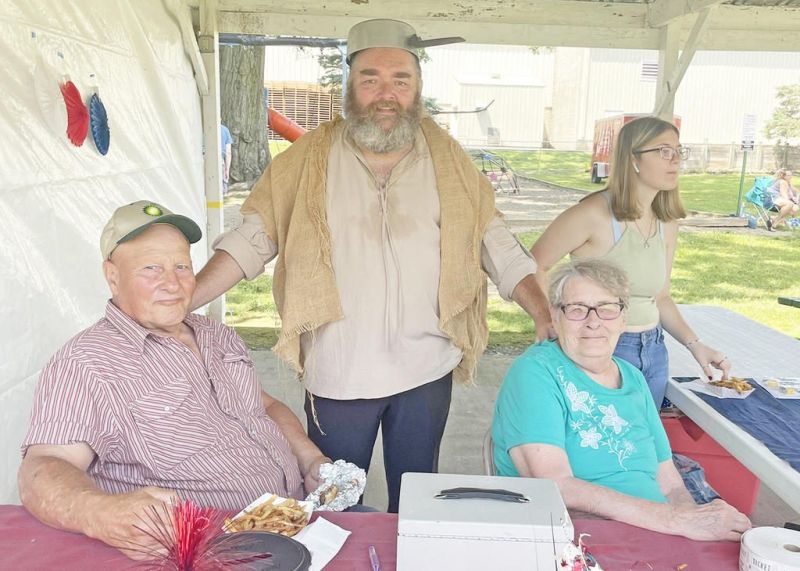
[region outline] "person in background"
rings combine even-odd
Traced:
[[[201,239],[201,229],[189,218],[174,214],[154,202],[140,201],[117,209],[103,230],[101,241],[104,274],[112,294],[102,319],[67,342],[44,367],[35,391],[31,422],[22,446],[23,459],[18,476],[20,499],[29,512],[43,522],[57,528],[83,533],[120,549],[133,558],[151,558],[157,549],[151,522],[155,512],[169,513],[170,504],[179,498],[205,506],[238,511],[267,491],[286,497],[301,498],[319,485],[319,465],[330,461],[308,438],[298,418],[282,403],[263,391],[243,341],[232,329],[208,318],[188,313],[195,285],[189,245]]]
[[[793,172],[788,169],[778,169],[775,174],[773,182],[769,186],[768,191],[773,197],[773,204],[779,208],[779,212],[775,217],[770,219],[770,223],[767,228],[771,230],[782,224],[785,224],[785,220],[791,216],[796,216],[800,210],[800,196],[792,184],[792,180]]]
[[[681,160],[688,158],[689,149],[680,145],[678,130],[673,124],[655,117],[641,117],[623,126],[619,133],[613,152],[611,172],[606,190],[591,194],[559,215],[531,248],[539,268],[537,275],[543,285],[544,273],[568,253],[575,259],[594,258],[614,262],[627,273],[631,289],[631,299],[627,314],[626,327],[615,349],[615,355],[628,361],[643,372],[657,408],[663,404],[669,372],[667,352],[663,336],[664,329],[690,351],[708,379],[712,378],[714,368],[721,370],[723,379],[728,377],[731,363],[723,353],[705,344],[685,321],[670,294],[670,279],[677,243],[679,219],[686,216],[678,191],[678,178]]]
[[[325,123],[301,137],[271,163],[242,207],[243,224],[214,242],[215,253],[199,274],[194,306],[204,305],[244,278],[251,279],[263,272],[265,264],[277,256],[272,290],[283,325],[274,351],[301,375],[306,390],[306,413],[309,436],[324,452],[368,469],[379,427],[382,433],[390,512],[397,512],[402,473],[437,471],[439,447],[449,411],[453,380],[470,383],[487,341],[487,273],[503,298],[515,301],[534,317],[539,337],[547,336],[547,301],[535,279],[536,263],[505,225],[495,206],[492,185],[477,169],[459,144],[425,115],[421,97],[422,84],[417,48],[462,40],[458,37],[421,41],[412,27],[404,22],[379,19],[357,23],[348,34],[347,118]]]
[[[747,517],[719,498],[704,505],[695,505],[672,461],[669,443],[642,373],[628,362],[613,355],[619,338],[625,329],[629,298],[628,279],[623,271],[607,261],[587,259],[573,261],[553,271],[549,290],[550,310],[557,339],[532,346],[514,362],[503,381],[496,403],[492,429],[494,460],[498,475],[553,479],[557,484],[568,509],[618,521],[667,534],[681,535],[696,540],[738,540],[751,525]]]
[[[228,128],[224,124],[220,124],[220,144],[222,164],[223,190],[223,196],[227,193],[229,183],[231,160],[232,162],[232,137]]]

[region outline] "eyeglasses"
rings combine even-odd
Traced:
[[[590,311],[594,310],[598,318],[602,320],[613,320],[619,317],[626,305],[621,302],[606,302],[594,306],[590,306],[580,303],[563,304],[559,306],[566,318],[571,321],[583,321],[587,319]]]
[[[670,162],[677,154],[681,160],[688,160],[691,150],[689,147],[683,146],[679,146],[675,148],[668,146],[658,146],[660,147],[647,148],[633,151],[633,154],[640,154],[650,152],[659,151],[661,158]]]

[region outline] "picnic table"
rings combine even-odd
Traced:
[[[724,308],[708,306],[681,306],[681,312],[697,334],[708,344],[724,352],[732,362],[732,374],[741,377],[800,377],[800,343],[795,339]],[[778,457],[765,445],[717,411],[697,394],[671,378],[666,391],[666,397],[755,475],[795,511],[800,512],[800,474],[787,462]],[[667,335],[667,343],[670,356],[670,377],[700,376],[701,371],[688,350]],[[775,427],[780,431],[786,427]],[[796,403],[800,401],[782,401]]]
[[[800,297],[778,297],[778,303],[784,305],[793,307],[800,308]]]
[[[588,533],[592,535],[586,540],[592,552],[608,571],[626,571],[632,567],[639,569],[670,570],[687,563],[687,570],[713,569],[717,571],[738,571],[739,544],[735,542],[700,542],[674,536],[660,534],[613,521],[577,519],[574,523],[576,533]],[[83,570],[93,568],[105,570],[133,570],[147,568],[130,560],[117,550],[86,536],[57,530],[40,523],[20,506],[0,506],[0,569],[58,569],[62,571]],[[373,544],[379,557],[382,571],[396,570],[397,515],[385,513],[326,513],[322,516],[351,533],[338,555],[325,567],[325,571],[368,571],[372,569],[368,555],[368,546]],[[438,568],[449,570],[447,562],[441,562]],[[498,561],[497,569],[503,569],[502,561]]]

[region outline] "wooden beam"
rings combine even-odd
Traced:
[[[690,14],[693,14],[703,9],[714,5],[718,5],[723,0],[656,0],[647,6],[647,24],[651,27],[659,28],[675,20]]]
[[[405,21],[412,25],[422,38],[460,35],[471,43],[543,46],[602,47],[641,48],[658,49],[658,31],[644,28],[617,29],[589,26],[584,22],[579,26],[546,26],[516,23],[486,25],[475,22],[457,22],[442,20],[411,20],[406,17]],[[269,35],[292,35],[337,38],[346,38],[348,30],[363,18],[341,16],[325,17],[278,14],[245,14],[228,12],[220,14],[220,32],[225,33],[235,33]]]
[[[208,91],[208,79],[199,48],[192,23],[192,16],[190,8],[178,0],[166,0],[165,7],[173,16],[177,20],[181,34],[184,50],[191,63],[193,68],[198,91],[201,96],[207,95]]]
[[[217,20],[217,0],[201,0],[199,8],[200,22],[198,36],[198,43],[209,82],[207,94],[201,98],[204,149],[204,182],[207,220],[206,237],[209,259],[213,254],[211,244],[223,230],[222,189],[222,176],[220,138],[219,50]],[[225,298],[222,296],[208,304],[208,316],[224,322],[225,310]]]
[[[710,6],[702,10],[697,17],[691,32],[674,69],[667,75],[665,69],[665,77],[669,78],[665,89],[660,89],[654,112],[657,115],[662,117],[666,115],[671,120],[674,103],[674,97],[687,70],[707,29],[710,15],[717,6]],[[667,28],[673,25],[668,23]]]
[[[570,26],[548,25],[544,23],[496,22],[490,25],[471,21],[458,21],[434,18],[418,20],[403,17],[424,37],[463,35],[470,43],[496,44],[636,49],[659,50],[659,30],[642,25],[638,28],[625,27],[621,28],[593,26],[588,19],[575,19],[580,22]],[[301,14],[222,12],[219,16],[219,32],[267,35],[292,35],[345,39],[350,27],[365,18],[358,16],[336,16],[317,14]],[[780,25],[762,29],[739,28],[745,21],[739,11],[733,12],[735,28],[720,27],[720,12],[727,11],[728,5],[720,5],[712,16],[702,46],[704,50],[739,51],[791,51],[796,44],[800,27],[800,9],[787,9],[783,12],[784,18]],[[681,41],[687,42],[691,31],[690,22],[678,21]],[[754,9],[750,14],[753,20],[774,22],[776,14],[764,18],[764,10]]]
[[[679,64],[679,54],[680,40],[678,22],[671,22],[660,29],[660,44],[658,66],[658,75],[656,97],[653,114],[671,122],[673,114],[675,92],[671,84],[671,78]]]
[[[589,2],[577,0],[482,0],[478,2],[465,2],[461,0],[406,0],[402,2],[387,0],[356,1],[350,0],[294,0],[290,3],[283,0],[219,0],[221,12],[246,14],[269,13],[292,15],[310,15],[320,17],[350,17],[358,19],[379,18],[391,18],[405,21],[416,20],[441,20],[453,22],[515,23],[566,26],[576,25],[621,28],[646,28],[647,5],[643,3],[631,3]]]

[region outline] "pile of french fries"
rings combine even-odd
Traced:
[[[290,537],[295,535],[308,524],[309,515],[296,499],[284,499],[278,504],[279,497],[274,495],[255,507],[233,519],[226,518],[224,528],[225,532],[233,532],[255,530],[279,533]]]
[[[753,390],[753,386],[749,382],[744,379],[735,377],[731,377],[726,381],[720,380],[709,383],[714,386],[736,390],[738,394],[743,394],[752,390]]]

